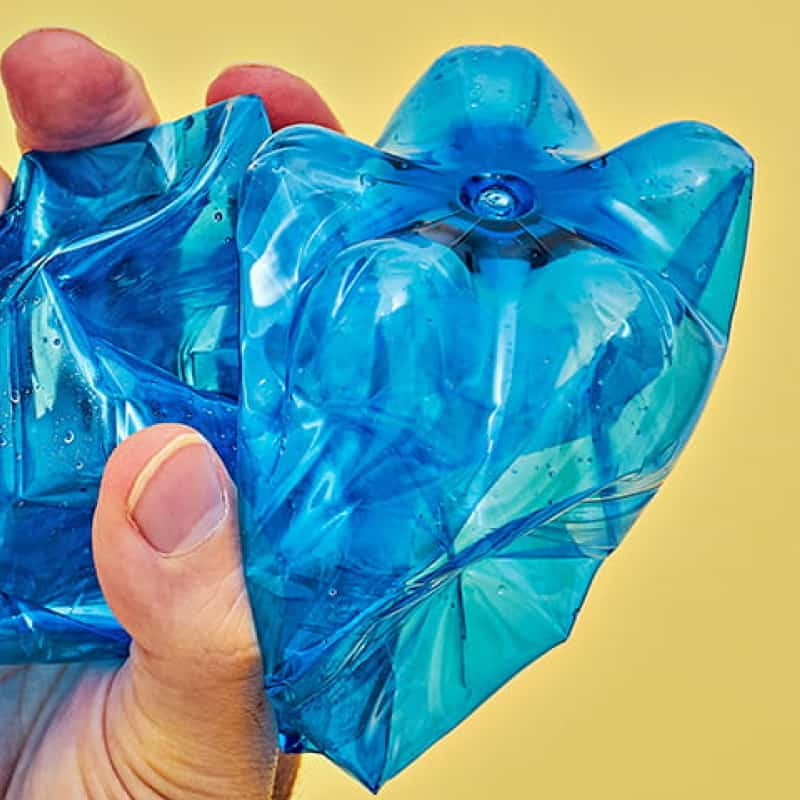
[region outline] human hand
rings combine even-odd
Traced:
[[[261,661],[241,567],[234,487],[220,459],[198,433],[178,424],[163,424],[136,433],[116,449],[106,466],[94,519],[92,550],[106,601],[134,640],[125,663],[0,667],[0,795],[8,800],[122,799],[247,798],[283,800],[290,795],[298,759],[278,752],[271,712],[264,699]],[[0,66],[22,149],[66,150],[112,141],[159,120],[139,74],[129,65],[76,32],[53,29],[33,32],[16,41],[3,55]],[[274,129],[296,122],[311,122],[338,129],[339,123],[317,93],[302,80],[274,67],[247,65],[227,69],[208,88],[209,104],[246,92],[263,97]],[[9,176],[0,172],[0,211],[6,205],[10,190]]]

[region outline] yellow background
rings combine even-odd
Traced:
[[[709,407],[679,466],[621,548],[602,569],[570,641],[526,671],[381,793],[386,800],[727,798],[800,798],[800,627],[798,623],[800,411],[800,264],[797,257],[800,129],[800,15],[793,0],[636,0],[420,0],[315,2],[254,0],[175,2],[171,0],[4,0],[0,13],[0,47],[31,27],[58,25],[78,27],[140,66],[165,119],[199,108],[206,84],[220,68],[234,61],[268,61],[287,67],[316,83],[354,137],[372,140],[406,89],[440,52],[458,43],[517,43],[540,53],[577,98],[600,141],[609,146],[673,118],[699,118],[727,130],[754,154],[758,168],[751,238],[730,352]],[[296,797],[302,800],[357,800],[368,793],[319,757],[307,758]],[[0,159],[11,170],[16,161],[11,124],[4,109],[0,113]]]

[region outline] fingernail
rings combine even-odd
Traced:
[[[187,433],[176,437],[152,457],[139,474],[128,497],[128,514],[144,538],[157,550],[165,554],[181,553],[191,549],[212,535],[225,519],[228,510],[227,495],[210,447],[198,433]]]

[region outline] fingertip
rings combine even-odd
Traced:
[[[146,577],[152,570],[152,565],[157,555],[146,540],[140,536],[130,515],[128,505],[129,498],[139,476],[156,454],[176,438],[195,431],[183,425],[166,423],[139,431],[126,439],[115,448],[108,459],[101,480],[92,526],[92,545],[99,579],[110,605],[120,619],[128,617],[124,607],[138,600],[123,588],[135,582],[131,573]]]
[[[10,45],[0,58],[0,71],[17,129],[17,139],[22,149],[69,150],[115,140],[158,121],[158,116],[140,75],[133,67],[80,32],[63,28],[45,28],[28,32]]]
[[[93,522],[92,545],[97,574],[103,593],[113,613],[136,642],[153,652],[165,652],[173,647],[191,653],[213,636],[227,632],[243,650],[252,649],[250,606],[240,604],[244,591],[238,531],[235,489],[221,459],[199,433],[185,425],[166,423],[141,430],[121,443],[109,457],[101,484]],[[213,519],[203,504],[208,503],[211,489],[204,493],[202,482],[208,481],[209,463],[225,500],[222,511]],[[241,632],[222,625],[217,631],[204,629],[203,620],[195,619],[196,607],[215,609],[221,619],[230,616],[231,625],[241,622]]]
[[[278,130],[289,125],[303,123],[319,125],[337,131],[343,131],[342,127],[335,115],[314,87],[300,77],[278,67],[260,64],[239,64],[225,69],[209,86],[205,101],[210,105],[243,94],[253,94],[262,98],[273,130]]]
[[[140,614],[128,611],[130,607],[136,608],[141,599],[125,587],[145,585],[159,555],[139,532],[129,512],[129,499],[139,477],[156,455],[178,437],[196,433],[193,429],[179,424],[165,423],[141,430],[126,439],[115,448],[108,459],[102,477],[92,525],[92,545],[99,580],[109,603],[117,616],[125,623],[130,617],[137,618]]]
[[[81,41],[99,48],[88,36],[77,30],[63,27],[54,26],[31,29],[13,41],[0,56],[0,72],[4,80],[27,59],[30,53],[39,51],[43,57],[47,57],[46,51],[41,51],[42,43],[46,45],[50,42],[56,41],[61,43]]]

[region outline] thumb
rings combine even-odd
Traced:
[[[129,438],[113,452],[104,474],[94,520],[93,547],[99,579],[109,606],[133,639],[130,656],[113,683],[105,712],[109,755],[116,773],[130,797],[157,796],[175,800],[186,798],[270,798],[278,769],[278,752],[271,714],[264,700],[261,660],[241,567],[235,489],[220,459],[200,434],[182,425],[165,424],[146,429]]]

